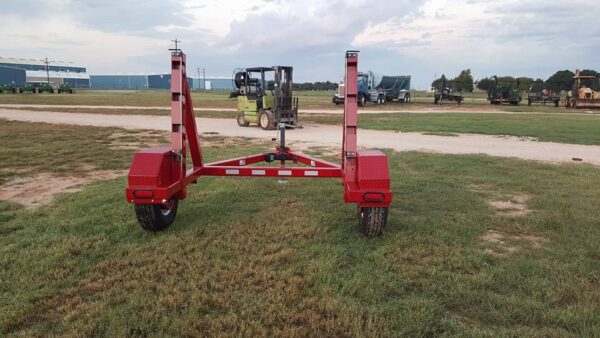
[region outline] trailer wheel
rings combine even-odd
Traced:
[[[259,125],[265,130],[271,130],[275,129],[273,112],[269,111],[264,111],[260,114],[259,119]]]
[[[388,207],[358,207],[358,213],[359,231],[366,236],[371,237],[378,236],[382,234],[387,223],[388,213]]]
[[[173,199],[164,204],[135,204],[134,206],[136,215],[139,223],[142,228],[148,231],[156,232],[161,231],[169,227],[174,220],[177,212],[178,204],[178,199]]]
[[[250,123],[245,120],[245,117],[243,113],[237,116],[237,124],[242,127],[248,127]]]

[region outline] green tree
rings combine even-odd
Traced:
[[[511,76],[504,76],[500,77],[497,77],[497,83],[499,86],[506,87],[517,88],[517,79]]]
[[[494,80],[486,77],[487,78],[480,79],[477,83],[477,88],[481,89],[479,90],[489,91],[489,90],[494,84]]]
[[[431,85],[433,89],[434,88],[439,90],[443,89],[442,86],[448,86],[449,84],[448,80],[447,79],[443,73],[440,78],[434,80]]]
[[[568,70],[561,70],[563,71],[558,71],[548,78],[545,82],[545,88],[557,93],[561,92],[563,90],[567,91],[572,89],[573,84],[574,80],[573,78],[575,74]]]
[[[538,78],[532,83],[530,87],[529,92],[535,93],[539,93],[543,91],[544,87],[544,82],[543,80]]]
[[[517,78],[517,84],[519,92],[527,92],[531,89],[530,88],[534,82],[534,79],[529,77],[521,77]]]
[[[465,92],[472,92],[474,88],[473,83],[473,79],[470,68],[465,70],[462,70],[458,76],[454,79],[453,78],[454,86],[456,91]]]

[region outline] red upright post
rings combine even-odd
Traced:
[[[344,183],[347,184],[355,182],[356,172],[357,138],[357,95],[358,51],[348,51],[346,54],[346,69],[345,73],[346,85],[346,93],[344,109],[344,117],[342,155],[342,167],[344,171]]]

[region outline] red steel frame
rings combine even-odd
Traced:
[[[186,185],[196,182],[200,176],[240,176],[275,177],[343,178],[345,202],[356,203],[361,207],[388,207],[391,201],[390,181],[387,156],[379,150],[357,150],[357,91],[358,51],[346,51],[346,89],[341,166],[336,164],[294,152],[290,148],[278,146],[273,153],[251,155],[212,163],[204,164],[194,116],[189,86],[186,74],[186,55],[177,48],[171,55],[171,122],[172,126],[170,147],[158,147],[146,149],[136,152],[129,172],[126,192],[127,202],[139,204],[165,204],[171,199],[185,199],[187,192]],[[279,167],[259,167],[250,165],[266,161],[267,158],[281,162]],[[186,155],[189,151],[192,161],[192,168],[186,169]],[[304,164],[306,167],[286,166],[288,162]]]

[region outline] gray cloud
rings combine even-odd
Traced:
[[[290,0],[265,0],[241,3],[238,8],[245,10],[245,15],[231,23],[229,32],[222,36],[204,28],[188,29],[199,21],[186,11],[204,11],[215,4],[207,2],[182,4],[182,0],[134,0],[128,1],[106,0],[22,0],[2,3],[0,26],[4,31],[14,31],[14,27],[2,26],[2,22],[17,18],[21,21],[57,17],[72,24],[73,32],[45,32],[45,39],[26,33],[11,33],[13,39],[24,41],[25,48],[16,49],[7,44],[0,46],[0,54],[16,57],[52,56],[58,59],[71,60],[72,51],[83,44],[82,39],[73,39],[80,27],[130,39],[149,38],[158,42],[141,55],[122,55],[121,69],[95,67],[94,54],[85,59],[89,69],[105,73],[136,71],[161,72],[168,69],[168,47],[170,39],[177,37],[183,40],[183,46],[188,54],[190,68],[205,67],[210,75],[229,75],[232,69],[239,66],[286,64],[296,67],[295,75],[298,80],[338,80],[343,72],[343,52],[353,48],[353,39],[369,25],[387,22],[398,30],[386,34],[395,34],[395,40],[361,47],[361,67],[383,73],[412,74],[415,87],[426,88],[431,81],[434,73],[451,75],[470,67],[476,77],[498,74],[526,75],[545,78],[557,69],[581,67],[600,69],[600,27],[597,23],[600,4],[599,0],[577,0],[566,2],[552,2],[545,0],[516,1],[464,0],[459,5],[485,7],[486,19],[471,18],[467,27],[450,27],[419,28],[413,36],[403,35],[404,29],[414,24],[419,27],[425,15],[423,4],[427,4],[437,22],[456,19],[447,6],[431,9],[432,3],[425,0],[373,1],[331,1],[307,4]],[[444,39],[455,42],[457,47],[451,50],[434,44]],[[156,26],[175,27],[169,30],[157,31]],[[97,44],[105,41],[91,41]]]

